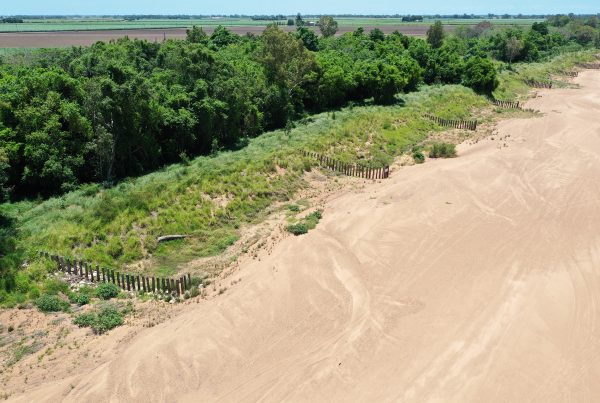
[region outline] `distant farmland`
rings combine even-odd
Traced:
[[[260,34],[270,22],[247,19],[155,19],[128,21],[117,19],[101,19],[84,18],[76,19],[25,20],[23,24],[0,24],[0,48],[34,48],[80,46],[89,45],[99,41],[108,41],[124,37],[157,41],[165,39],[185,39],[187,29],[194,25],[201,26],[209,35],[218,24],[225,26],[232,31],[242,35],[247,33]],[[404,34],[414,36],[424,36],[433,19],[417,23],[407,23],[398,18],[338,18],[340,34],[362,27],[368,32],[376,27],[387,33],[398,31]],[[472,19],[443,19],[446,30],[450,31],[461,25],[473,25],[484,20]],[[494,25],[503,26],[528,25],[539,20],[525,19],[500,19],[492,21]],[[294,26],[282,26],[281,28],[290,31],[296,30]]]

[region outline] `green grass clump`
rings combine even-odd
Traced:
[[[119,287],[112,283],[101,283],[96,287],[95,291],[95,295],[99,298],[106,300],[113,298],[115,298],[119,295],[120,291]]]
[[[429,154],[429,158],[451,158],[456,156],[456,145],[449,143],[434,143],[431,147]]]
[[[38,298],[34,301],[35,306],[42,312],[54,312],[67,311],[69,308],[69,303],[61,298],[57,295],[44,294]]]
[[[88,304],[90,301],[90,297],[88,294],[79,292],[77,293],[72,292],[68,294],[69,301],[74,304],[81,306]]]
[[[317,210],[313,212],[308,215],[303,219],[298,222],[288,225],[286,228],[287,231],[297,236],[308,233],[308,231],[315,228],[322,217],[322,212]]]
[[[287,207],[288,210],[292,212],[299,212],[300,210],[300,206],[296,204],[289,204]]]
[[[415,163],[417,164],[421,164],[425,162],[425,156],[423,153],[421,148],[419,147],[414,147],[412,151],[412,157]]]
[[[73,322],[80,327],[89,327],[97,334],[101,334],[121,325],[124,323],[124,313],[115,306],[107,305],[96,311],[81,314],[76,316]]]
[[[286,230],[294,235],[298,236],[299,235],[306,234],[308,231],[308,226],[304,223],[293,223],[295,224],[291,224],[286,227]]]

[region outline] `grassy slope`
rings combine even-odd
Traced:
[[[550,62],[515,64],[513,70],[505,69],[500,73],[500,78],[501,84],[493,94],[496,99],[507,100],[518,100],[526,97],[531,88],[522,80],[527,79],[543,82],[547,82],[551,81],[552,76],[559,75],[561,71],[573,71],[576,67],[577,63],[595,60],[594,54],[598,51],[595,50],[575,52],[567,52],[556,57]],[[555,80],[552,83],[558,86],[562,86],[566,83]]]
[[[296,191],[305,185],[301,174],[315,163],[299,154],[299,150],[310,150],[336,157],[342,161],[378,167],[388,164],[396,157],[426,139],[428,132],[441,129],[422,117],[422,113],[429,112],[448,119],[472,118],[474,112],[488,105],[488,100],[461,86],[424,87],[420,92],[404,95],[402,104],[384,107],[376,106],[349,107],[339,111],[312,116],[289,133],[280,130],[264,134],[252,140],[243,149],[197,158],[186,165],[176,164],[154,173],[123,182],[111,189],[103,189],[97,185],[83,186],[80,190],[41,202],[32,201],[0,205],[0,211],[14,219],[18,249],[22,258],[32,258],[39,249],[115,267],[152,256],[154,272],[166,275],[177,272],[178,265],[199,257],[218,254],[238,239],[240,226],[261,220],[269,211],[274,202],[292,199]],[[571,68],[575,61],[589,58],[590,52],[561,57],[550,63],[514,67],[525,74],[548,74],[553,71]],[[513,73],[504,72],[496,96],[507,99],[514,98],[528,90]],[[44,271],[40,263],[32,263],[24,273],[21,280],[35,282],[43,279]],[[156,240],[159,235],[188,234],[189,239],[158,246]]]
[[[179,254],[181,262],[192,257],[206,256],[218,253],[236,240],[239,226],[258,219],[274,201],[288,200],[299,187],[303,186],[301,175],[304,169],[310,169],[311,161],[301,156],[298,150],[307,149],[333,155],[344,161],[379,167],[390,163],[395,157],[423,139],[434,127],[430,122],[419,117],[418,111],[431,111],[448,118],[468,117],[471,109],[485,104],[485,100],[459,85],[424,89],[405,97],[406,105],[383,107],[371,106],[355,107],[311,117],[288,134],[283,131],[270,132],[250,141],[248,146],[238,151],[223,152],[216,156],[200,157],[185,165],[172,165],[161,171],[122,183],[111,189],[102,189],[97,185],[86,186],[75,192],[39,203],[23,202],[2,207],[18,218],[19,242],[30,257],[35,250],[42,249],[110,265],[135,261],[157,251],[156,236],[168,234],[191,234],[190,238],[172,250],[158,249],[159,254]]]

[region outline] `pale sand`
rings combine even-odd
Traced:
[[[600,73],[587,71],[574,80],[584,88],[544,91],[527,105],[547,114],[542,118],[509,120],[498,124],[499,137],[511,136],[506,140],[488,140],[459,148],[460,157],[401,169],[389,180],[346,193],[328,203],[320,226],[303,237],[288,237],[275,247],[272,254],[245,266],[238,272],[243,280],[218,298],[188,307],[176,318],[144,331],[115,348],[113,358],[92,371],[40,386],[15,400],[87,402],[104,401],[274,401],[586,402],[600,400],[600,174]]]

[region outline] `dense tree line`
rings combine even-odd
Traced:
[[[0,197],[4,199],[53,195],[70,190],[82,183],[95,182],[112,183],[120,178],[139,175],[168,163],[238,145],[266,130],[284,127],[292,120],[307,114],[341,106],[351,101],[371,100],[379,104],[393,103],[398,93],[415,90],[420,84],[461,83],[483,93],[490,93],[497,85],[496,70],[490,56],[508,62],[537,60],[561,46],[572,42],[587,45],[597,42],[598,30],[588,39],[540,23],[527,30],[510,29],[495,32],[490,28],[469,34],[446,37],[440,24],[433,25],[427,41],[396,33],[386,36],[378,29],[366,34],[362,29],[335,37],[336,21],[322,19],[325,36],[319,37],[313,31],[300,25],[295,33],[286,33],[273,24],[260,36],[237,36],[221,26],[210,36],[199,28],[191,29],[185,41],[168,40],[162,43],[123,39],[110,43],[98,43],[92,46],[41,52],[31,59],[6,58],[0,68]]]

